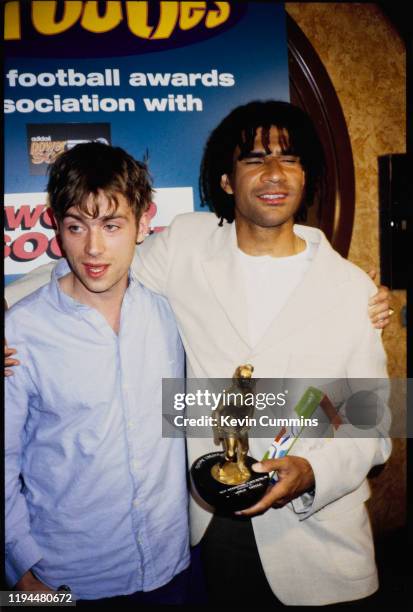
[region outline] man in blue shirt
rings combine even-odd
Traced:
[[[6,338],[19,350],[22,364],[6,382],[6,571],[10,585],[24,591],[54,590],[62,584],[69,585],[76,598],[90,600],[133,594],[136,601],[145,602],[145,592],[151,592],[150,603],[182,603],[184,594],[178,583],[189,563],[184,440],[161,438],[161,378],[184,377],[184,354],[173,315],[166,300],[143,287],[129,268],[137,245],[145,233],[145,213],[153,191],[146,167],[122,150],[95,142],[79,145],[60,156],[51,169],[48,185],[49,202],[57,222],[59,239],[66,256],[56,267],[50,283],[16,304],[6,315]]]

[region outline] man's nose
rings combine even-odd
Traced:
[[[277,182],[285,177],[283,167],[280,161],[277,157],[269,157],[265,159],[263,172],[261,173],[262,180],[267,181]]]
[[[88,255],[95,257],[101,254],[104,250],[104,239],[101,230],[98,228],[91,228],[88,233],[86,245],[86,251]]]

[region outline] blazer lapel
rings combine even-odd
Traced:
[[[235,226],[235,221],[231,224],[226,224],[220,229],[211,245],[211,256],[205,259],[202,264],[207,280],[219,303],[223,309],[230,323],[246,347],[250,348],[248,333],[248,324],[242,271],[237,260],[237,244]]]

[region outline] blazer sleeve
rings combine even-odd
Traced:
[[[134,258],[131,266],[134,274],[141,283],[149,289],[158,294],[165,296],[167,292],[167,282],[170,265],[170,258],[171,226],[160,232],[152,235],[145,239],[143,243],[137,246]]]
[[[6,303],[9,308],[23,298],[32,293],[39,288],[47,284],[50,280],[53,271],[58,262],[53,262],[38,267],[33,270],[19,279],[9,284],[5,289],[5,297]]]
[[[293,509],[304,519],[325,507],[361,488],[371,467],[386,462],[391,452],[391,441],[388,436],[391,419],[388,404],[390,392],[390,384],[387,376],[385,352],[381,340],[381,331],[375,330],[368,320],[365,326],[364,336],[348,361],[347,374],[349,389],[349,398],[342,409],[345,415],[350,402],[352,402],[352,414],[360,410],[360,421],[362,428],[352,419],[344,418],[344,423],[336,431],[333,439],[325,440],[311,449],[305,451],[305,443],[302,451],[293,454],[306,458],[311,464],[315,477],[315,493],[311,504],[305,503],[299,498],[293,502]],[[374,413],[366,414],[370,409],[371,403],[363,400],[366,396],[370,398],[378,409]]]

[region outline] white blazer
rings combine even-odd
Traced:
[[[386,359],[379,331],[374,329],[368,317],[368,298],[376,292],[375,285],[364,272],[334,251],[320,230],[303,226],[295,226],[295,231],[307,240],[318,243],[317,253],[306,275],[256,346],[249,346],[246,305],[242,280],[237,263],[237,245],[235,225],[226,223],[220,228],[216,216],[210,213],[190,213],[177,217],[165,231],[147,239],[138,248],[133,264],[134,271],[143,284],[168,298],[176,317],[187,355],[187,374],[189,378],[230,378],[238,364],[252,363],[257,378],[387,378]],[[370,496],[366,476],[372,466],[383,462],[389,457],[391,445],[383,430],[383,437],[357,438],[346,435],[311,446],[303,442],[294,446],[294,453],[310,460],[315,475],[316,489],[313,503],[308,506],[300,498],[280,509],[272,509],[252,520],[259,553],[267,579],[277,597],[287,605],[321,605],[364,597],[374,592],[378,585],[371,528],[364,502]],[[32,281],[19,281],[5,291],[9,305],[49,280],[51,265],[31,273]],[[193,494],[190,508],[192,543],[200,542],[212,515]],[[196,438],[187,440],[189,466],[199,456],[216,449],[212,440]],[[264,456],[271,439],[250,438],[250,454],[258,459]]]
[[[334,251],[320,230],[297,225],[294,230],[308,241],[318,242],[317,253],[305,277],[256,346],[249,346],[246,304],[237,258],[236,225],[226,223],[220,228],[214,214],[194,213],[177,217],[168,229],[158,237],[146,241],[138,251],[140,261],[135,271],[144,284],[167,297],[175,313],[187,354],[187,376],[196,378],[231,377],[236,367],[244,362],[253,364],[255,377],[381,378],[387,376],[385,355],[380,332],[374,329],[368,317],[368,299],[377,289],[367,275]],[[274,592],[283,603],[295,605],[320,605],[367,596],[377,589],[377,578],[371,530],[364,502],[370,495],[366,476],[371,467],[386,460],[390,452],[390,442],[384,438],[350,439],[343,437],[311,449],[294,447],[294,454],[305,456],[312,465],[316,482],[316,492],[313,503],[306,512],[299,500],[281,509],[273,509],[253,519],[254,534],[265,573]],[[212,515],[197,502],[194,494],[190,507],[192,542],[199,543]],[[187,441],[189,465],[201,455],[217,449],[209,439],[191,438]],[[257,458],[262,458],[272,439],[250,439],[250,453]]]

